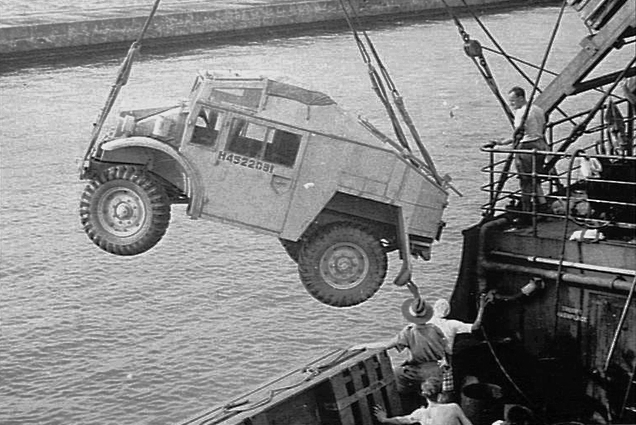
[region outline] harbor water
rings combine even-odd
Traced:
[[[107,254],[91,243],[81,228],[78,213],[79,198],[85,184],[78,179],[78,170],[93,124],[104,102],[125,51],[118,55],[5,70],[0,76],[0,424],[169,424],[222,402],[334,348],[392,337],[405,323],[399,308],[409,291],[391,285],[401,262],[392,254],[386,283],[371,300],[350,308],[327,307],[310,297],[299,281],[296,268],[276,239],[209,221],[187,219],[184,206],[173,206],[171,223],[165,238],[149,252],[130,258]],[[480,220],[479,206],[487,200],[479,188],[487,178],[479,172],[488,159],[478,148],[490,139],[510,136],[510,126],[470,60],[463,53],[461,40],[451,19],[393,23],[368,29],[440,171],[450,174],[463,197],[452,195],[445,216],[448,225],[429,262],[416,261],[414,279],[428,299],[450,296],[461,256],[462,229]],[[361,114],[389,133],[390,126],[374,93],[351,33],[335,31],[195,47],[143,54],[134,66],[119,107],[172,104],[186,97],[198,69],[250,69],[273,75],[286,75],[309,88],[324,91],[354,114]],[[528,61],[540,62],[559,9],[548,7],[487,15],[482,18],[508,51]],[[549,68],[557,70],[572,56],[586,31],[574,12],[568,12]],[[510,71],[497,71],[504,62],[496,58],[490,61],[502,89],[523,83]],[[475,23],[465,21],[467,31],[487,44]]]

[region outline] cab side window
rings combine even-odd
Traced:
[[[267,127],[262,126],[250,123],[242,119],[233,119],[227,146],[228,151],[249,157],[260,158],[264,146],[264,142],[267,132]]]
[[[232,122],[229,138],[228,139],[227,150],[234,153],[289,167],[293,167],[300,147],[301,135],[283,130],[268,127],[249,122],[243,119],[235,118]]]
[[[207,108],[201,108],[196,120],[191,141],[191,143],[210,147],[214,147],[215,145],[220,131],[222,118],[218,112]]]
[[[277,129],[273,131],[272,141],[266,145],[266,147],[263,159],[265,161],[275,163],[293,168],[300,145],[301,136],[297,134]]]

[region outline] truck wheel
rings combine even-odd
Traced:
[[[294,262],[298,263],[300,247],[302,242],[298,241],[292,241],[284,239],[279,239],[281,244],[289,256]]]
[[[352,306],[363,302],[372,296],[382,285],[387,269],[387,258],[380,241],[365,227],[359,224],[347,222],[338,222],[327,225],[312,235],[301,247],[299,258],[299,271],[301,280],[308,292],[317,299],[326,304],[338,307]]]
[[[107,252],[118,255],[136,255],[146,251],[158,243],[165,233],[170,220],[170,204],[162,186],[147,173],[137,167],[126,165],[119,165],[107,169],[98,177],[87,185],[82,195],[80,205],[80,218],[85,231],[94,243]]]

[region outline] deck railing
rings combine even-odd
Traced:
[[[489,194],[488,203],[481,206],[486,217],[502,212],[513,212],[522,221],[533,225],[547,217],[573,220],[586,227],[597,228],[610,226],[615,228],[636,229],[636,157],[634,153],[635,136],[634,129],[634,108],[625,103],[626,117],[607,122],[607,105],[603,108],[577,141],[568,146],[573,122],[586,115],[588,111],[550,123],[546,131],[547,142],[550,147],[549,151],[514,149],[502,146],[485,145],[481,150],[489,154],[489,164],[482,169],[488,176],[488,182],[481,189]],[[534,189],[532,193],[522,193],[517,180],[521,175],[511,164],[517,154],[528,154],[532,156],[534,173],[524,174],[533,180],[533,188],[541,187],[541,193]],[[522,211],[520,200],[523,194],[534,200],[531,211]],[[545,164],[556,164],[549,171],[537,166],[541,156],[546,155]],[[539,208],[537,198],[543,195],[546,199],[548,208]],[[622,129],[619,133],[614,132],[616,128]]]

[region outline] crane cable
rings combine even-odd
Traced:
[[[483,54],[481,44],[476,40],[470,38],[464,27],[445,0],[442,0],[446,10],[452,20],[453,20],[464,43],[464,51],[471,59],[486,82],[488,86],[499,102],[507,117],[512,126],[514,122],[514,118],[513,114],[505,100],[501,94],[488,64]]]
[[[401,115],[402,119],[409,129],[414,140],[425,162],[438,184],[442,184],[442,179],[437,172],[436,168],[433,161],[421,140],[421,138],[405,105],[404,100],[394,83],[388,71],[380,57],[376,49],[374,44],[371,40],[366,31],[363,30],[362,32],[369,47],[380,69],[386,83],[393,97],[393,101]]]
[[[514,125],[514,117],[510,109],[504,100],[499,91],[485,59],[481,45],[477,40],[472,40],[457,17],[452,12],[452,10],[445,0],[442,0],[449,15],[453,19],[464,42],[464,48],[467,55],[471,58],[486,81],[491,90],[503,108],[509,121]],[[558,29],[560,26],[567,0],[563,1],[560,12],[545,53],[536,80],[532,85],[533,89],[519,127],[514,130],[513,137],[513,150],[516,149],[523,136],[523,131],[528,114],[542,75]],[[504,185],[509,176],[509,171],[515,154],[511,152],[506,161],[500,174],[494,193],[495,194],[486,213],[489,216],[494,213],[494,209]],[[492,41],[494,39],[483,24],[471,10],[470,13],[490,38]],[[508,57],[499,46],[495,40],[495,43],[506,57]],[[464,0],[462,1],[468,9],[470,9]],[[480,58],[478,62],[476,58]]]
[[[494,53],[499,54],[505,58],[508,62],[524,79],[528,83],[532,85],[533,82],[526,72],[523,71],[515,61],[525,63],[519,59],[515,58],[507,53],[484,24],[474,12],[471,7],[467,4],[466,0],[462,0],[462,2],[469,12],[472,17],[484,32],[489,39],[498,50],[491,49],[483,45],[481,49]],[[576,125],[576,123],[573,119],[569,118],[567,113],[557,106],[556,110],[566,118],[574,125]],[[555,75],[557,74],[544,69],[544,72]],[[538,92],[542,91],[537,87]],[[533,66],[535,65],[530,64],[529,65]],[[528,65],[527,62],[524,64]]]
[[[104,106],[100,112],[98,118],[94,124],[90,142],[87,150],[83,159],[83,163],[82,167],[86,167],[86,164],[96,144],[104,124],[109,114],[122,87],[127,84],[134,60],[138,52],[141,47],[141,43],[159,6],[160,0],[155,0],[153,7],[142,28],[136,39],[131,45],[126,56],[119,69],[116,81],[112,86]]]
[[[345,0],[340,0],[340,4],[345,15],[345,18],[353,34],[363,59],[368,67],[373,89],[380,99],[388,113],[395,131],[397,137],[403,147],[411,153],[411,150],[399,120],[390,102],[386,91],[390,91],[395,105],[402,119],[409,130],[421,154],[427,169],[435,180],[438,185],[448,185],[448,179],[440,176],[429,153],[425,147],[409,113],[405,106],[404,101],[379,55],[374,44],[368,35],[365,30],[360,31],[363,35],[367,44],[380,71],[380,75],[371,62],[371,57],[353,24],[351,17],[344,2]],[[353,14],[354,19],[358,22],[358,17],[354,7],[351,4],[350,0],[347,0],[349,7]]]
[[[380,76],[371,61],[371,59],[365,45],[361,39],[357,31],[354,26],[343,0],[339,0],[347,23],[352,32],[358,48],[364,62],[367,65],[372,87],[375,92],[388,113],[390,119],[396,136],[401,145],[408,151],[411,152],[411,149],[395,112],[392,107],[385,87]]]

